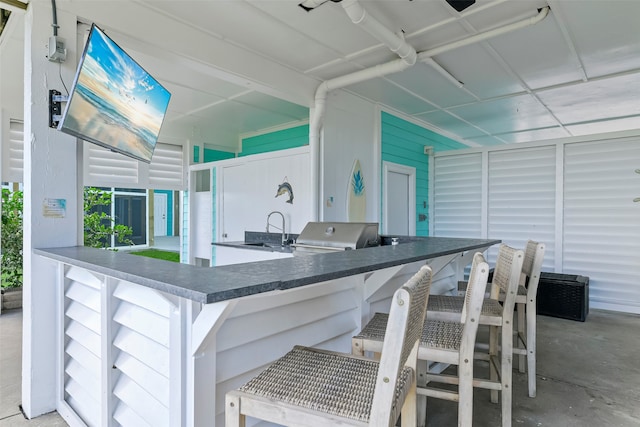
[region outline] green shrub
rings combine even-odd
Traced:
[[[127,237],[132,235],[133,231],[131,227],[120,224],[115,224],[116,218],[111,216],[109,208],[112,200],[111,193],[94,187],[85,187],[84,192],[84,245],[97,248],[108,248],[112,250],[118,250],[114,248],[110,248],[111,244],[111,236],[115,235],[117,242],[133,246],[133,242]]]
[[[5,288],[22,286],[23,278],[23,191],[11,191],[6,188],[2,188],[2,208],[1,239],[0,243],[2,251],[1,262],[1,286]]]

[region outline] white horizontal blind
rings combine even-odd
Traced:
[[[529,238],[546,244],[546,250],[543,266],[546,271],[554,271],[555,247],[556,162],[556,145],[522,149],[504,150],[489,152],[488,163],[488,203],[487,228],[488,238],[501,239],[504,243],[523,250]],[[493,247],[489,252],[489,259],[495,259],[498,247]]]
[[[183,148],[182,146],[159,143],[156,146],[149,168],[149,184],[148,188],[156,189],[177,190],[185,190],[185,178],[183,158]]]
[[[434,158],[434,199],[433,222],[434,236],[478,238],[482,237],[482,158],[480,153],[474,153],[454,156],[444,156]]]
[[[24,126],[22,121],[10,120],[9,123],[8,141],[2,144],[2,181],[7,182],[23,182],[24,145]]]
[[[85,141],[84,146],[84,185],[102,187],[120,187],[150,189],[179,190],[186,190],[186,175],[184,171],[184,155],[182,146],[161,143],[157,144],[150,164],[145,163]]]
[[[139,167],[140,163],[136,160],[115,152],[106,149],[94,144],[84,141],[84,186],[111,187],[120,187],[125,186],[134,187],[138,182]]]
[[[589,143],[569,144],[565,145],[563,264],[563,273],[589,275],[590,299],[592,307],[640,313],[640,203],[632,200],[640,196],[640,174],[635,172],[640,166],[640,139],[622,141],[601,141]]]

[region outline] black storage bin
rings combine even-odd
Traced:
[[[545,272],[541,272],[538,289],[537,298],[537,312],[538,314],[584,322],[589,311],[589,278],[585,276],[561,274]]]

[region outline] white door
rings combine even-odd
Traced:
[[[154,193],[154,236],[167,236],[167,194]]]
[[[221,235],[222,241],[243,241],[245,231],[249,225],[255,223],[255,216],[259,216],[264,219],[266,225],[266,217],[269,211],[264,209],[264,207],[256,203],[256,197],[252,197],[252,194],[259,194],[258,184],[250,184],[258,179],[255,176],[256,171],[251,169],[250,165],[242,164],[225,167],[223,169],[222,187],[223,189],[223,202],[222,231]],[[275,194],[275,190],[269,193],[269,198],[273,197],[272,193]],[[257,230],[262,230],[265,228],[261,227]],[[248,229],[257,229],[254,227]],[[261,180],[265,180],[264,176]]]
[[[415,235],[416,232],[415,215],[416,210],[415,203],[416,198],[415,193],[415,177],[416,173],[415,168],[388,162],[384,162],[383,167],[383,178],[384,182],[383,195],[383,234],[392,235]]]
[[[190,196],[190,221],[189,228],[190,260],[194,265],[205,266],[211,265],[212,253],[213,231],[212,176],[211,178],[212,170],[210,169],[191,171]]]

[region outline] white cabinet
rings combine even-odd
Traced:
[[[214,246],[214,266],[218,266],[243,263],[249,262],[288,258],[293,256],[291,253],[246,249],[221,246]]]

